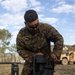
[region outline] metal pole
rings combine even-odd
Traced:
[[[11,75],[19,75],[19,69],[18,64],[14,63],[12,63],[11,71]]]
[[[18,64],[21,64],[21,62],[0,62],[0,64],[11,64],[11,75],[19,75],[19,69]]]

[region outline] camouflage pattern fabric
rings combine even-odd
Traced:
[[[53,53],[56,54],[56,55],[59,59],[63,48],[63,39],[59,32],[53,27],[50,25],[41,23],[39,24],[39,28],[37,32],[38,33],[32,34],[31,34],[27,28],[27,27],[22,28],[19,32],[17,36],[16,45],[17,43],[17,51],[22,58],[24,58],[25,61],[26,57],[29,61],[31,60],[32,62],[32,57],[35,53],[40,52],[42,52],[45,56],[47,58],[50,60],[51,49],[50,48],[50,43],[51,41],[54,42],[54,46]],[[23,73],[22,71],[22,75],[27,75],[27,74],[23,74]],[[26,70],[25,72],[27,72]],[[29,72],[28,74],[29,75]]]
[[[32,64],[26,64],[25,62],[21,75],[33,75],[32,66]]]

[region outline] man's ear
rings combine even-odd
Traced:
[[[25,26],[27,26],[27,22],[24,22]]]

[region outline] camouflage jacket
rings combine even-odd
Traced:
[[[37,32],[37,34],[36,32],[33,36],[28,30],[27,27],[22,28],[19,32],[17,36],[16,43],[17,47],[17,51],[21,57],[25,59],[26,58],[28,58],[30,61],[32,57],[35,53],[40,52],[45,53],[43,54],[47,57],[49,57],[50,53],[51,54],[50,44],[51,40],[54,44],[53,53],[56,54],[56,55],[59,59],[62,51],[63,45],[63,39],[59,32],[53,27],[50,25],[42,23],[39,24],[39,28]]]

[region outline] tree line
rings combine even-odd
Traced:
[[[3,53],[1,54],[5,54],[5,51],[8,50],[9,50],[10,53],[16,53],[16,45],[14,44],[10,44],[11,42],[10,41],[12,37],[12,35],[8,30],[4,29],[0,29],[0,54]]]

